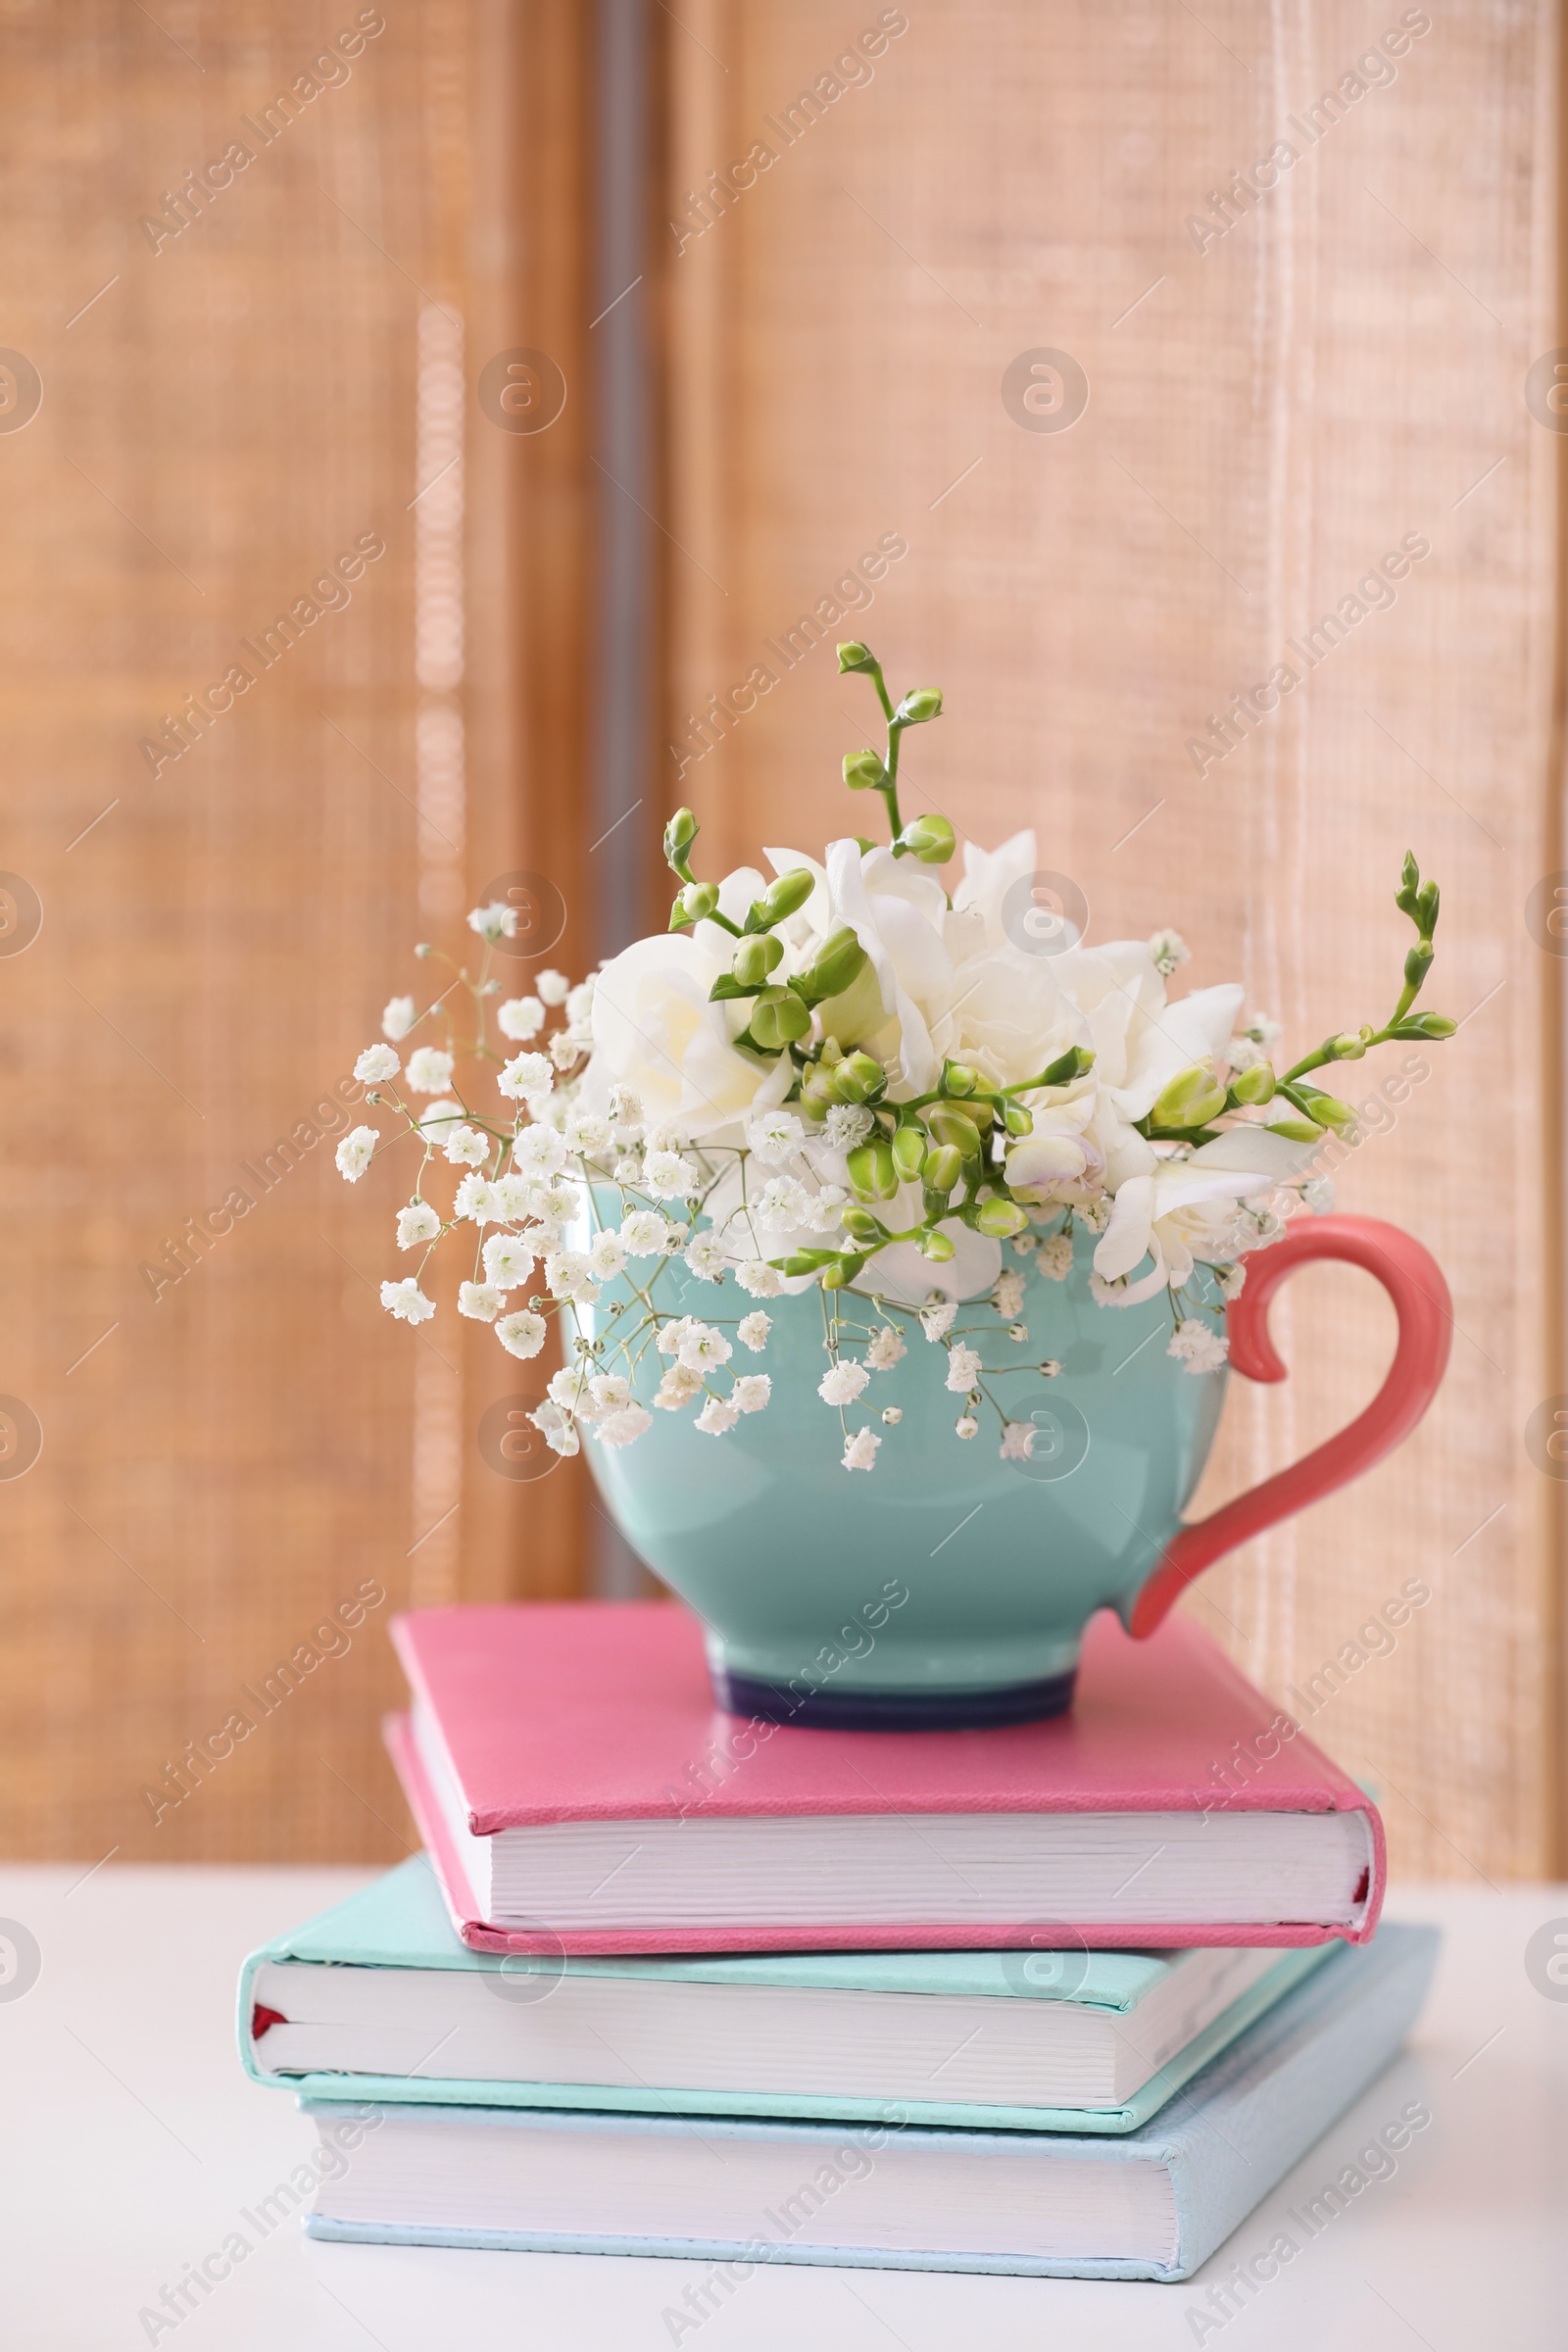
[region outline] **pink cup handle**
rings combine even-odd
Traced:
[[[1205,1519],[1180,1528],[1135,1601],[1129,1631],[1139,1639],[1153,1633],[1186,1586],[1222,1555],[1367,1471],[1414,1430],[1433,1400],[1446,1370],[1451,1339],[1451,1300],[1443,1273],[1429,1251],[1410,1236],[1387,1222],[1358,1216],[1333,1215],[1303,1220],[1279,1242],[1248,1258],[1246,1287],[1226,1310],[1231,1364],[1251,1381],[1276,1382],[1288,1376],[1267,1330],[1267,1305],[1280,1285],[1301,1265],[1316,1258],[1340,1259],[1361,1266],[1385,1286],[1399,1319],[1396,1349],[1384,1385],[1370,1405],[1348,1427],[1294,1464],[1225,1504]]]

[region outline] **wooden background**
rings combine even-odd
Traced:
[[[1557,1389],[1554,961],[1529,936],[1525,900],[1557,865],[1554,441],[1524,406],[1525,371],[1559,341],[1556,13],[1522,0],[1445,13],[1252,211],[1199,252],[1186,221],[1400,19],[1396,6],[1163,9],[945,4],[853,20],[815,0],[690,0],[653,14],[645,287],[654,335],[659,693],[633,836],[645,871],[668,808],[691,800],[726,863],[847,826],[838,759],[865,739],[865,699],[819,646],[700,760],[668,748],[885,534],[907,545],[855,618],[902,684],[941,684],[948,715],[909,746],[912,785],[988,846],[1023,823],[1087,895],[1098,941],[1175,923],[1196,948],[1184,982],[1239,978],[1299,1044],[1384,1010],[1403,945],[1390,894],[1406,845],[1446,888],[1433,1002],[1465,1025],[1341,1176],[1341,1204],[1405,1223],[1442,1258],[1455,1297],[1453,1370],[1427,1426],[1374,1478],[1219,1568],[1190,1604],[1268,1689],[1298,1687],[1414,1574],[1433,1597],[1312,1719],[1313,1732],[1382,1793],[1396,1868],[1501,1880],[1553,1859],[1560,1782],[1561,1571],[1551,1485],[1524,1450],[1529,1413]],[[397,1688],[383,1624],[403,1600],[584,1590],[595,1528],[577,1466],[514,1483],[480,1449],[483,1412],[524,1386],[486,1333],[389,1330],[371,1287],[391,1268],[389,1189],[342,1187],[320,1142],[155,1301],[142,1273],[348,1070],[422,935],[456,947],[463,907],[498,875],[543,876],[568,925],[550,957],[575,972],[605,951],[588,813],[601,477],[594,462],[595,34],[605,10],[445,0],[401,13],[193,224],[153,251],[138,223],[357,17],[285,0],[160,9],[70,0],[5,8],[7,344],[40,370],[43,408],[0,446],[12,555],[0,592],[8,789],[3,863],[40,895],[42,931],[0,964],[12,1278],[0,1386],[38,1416],[43,1455],[0,1490],[4,1845],[28,1855],[390,1859],[409,1833],[374,1728]],[[1371,1393],[1391,1344],[1382,1298],[1348,1271],[1303,1277],[1278,1316],[1292,1382],[1233,1396],[1206,1500],[1303,1451]],[[388,552],[201,743],[152,776],[137,745],[363,532]],[[1185,745],[1408,532],[1433,551],[1257,733],[1200,777]],[[365,1578],[389,1597],[229,1759],[155,1824],[144,1790]],[[549,350],[569,384],[561,420],[537,437],[499,431],[475,397],[485,361],[516,345]],[[1023,430],[1001,394],[1009,364],[1043,347],[1072,355],[1091,394],[1070,431]],[[711,182],[762,140],[777,160],[723,201]],[[885,46],[835,67],[881,21]]]

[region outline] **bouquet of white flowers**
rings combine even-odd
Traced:
[[[672,1260],[719,1294],[732,1283],[756,1300],[819,1289],[828,1364],[817,1393],[840,1413],[846,1468],[872,1468],[881,1437],[850,1418],[875,1370],[891,1368],[915,1333],[942,1347],[964,1439],[995,1409],[1004,1454],[1026,1454],[1033,1432],[1001,1405],[958,1307],[983,1300],[1016,1347],[1027,1266],[1059,1280],[1071,1270],[1075,1227],[1096,1235],[1091,1292],[1108,1309],[1170,1293],[1173,1354],[1197,1375],[1224,1362],[1225,1339],[1183,1296],[1200,1264],[1234,1297],[1247,1251],[1278,1237],[1284,1209],[1328,1204],[1311,1165],[1328,1133],[1351,1130],[1354,1114],[1315,1075],[1390,1040],[1437,1041],[1455,1023],[1412,1008],[1433,959],[1439,893],[1407,855],[1396,903],[1417,931],[1391,1018],[1339,1033],[1277,1074],[1272,1021],[1242,1017],[1243,988],[1218,985],[1170,1001],[1165,984],[1189,954],[1174,930],[1091,950],[1068,922],[1031,920],[1039,876],[1032,831],[989,854],[964,844],[963,877],[950,895],[936,871],[955,857],[954,827],[937,814],[902,820],[897,780],[903,735],[943,713],[936,690],[893,699],[867,647],[840,646],[839,668],[869,678],[886,718],[886,747],[845,760],[845,783],[883,798],[892,839],[833,841],[821,861],[784,847],[713,883],[692,872],[698,822],[682,808],[665,828],[664,853],[679,885],[667,932],[638,941],[577,986],[547,969],[529,994],[494,1004],[493,948],[515,924],[508,906],[479,906],[466,919],[486,947],[476,974],[422,946],[453,977],[431,1004],[397,996],[355,1071],[401,1128],[359,1127],[338,1145],[337,1165],[351,1183],[392,1143],[413,1138],[422,1154],[412,1197],[397,1212],[398,1248],[422,1250],[416,1273],[381,1285],[383,1306],[414,1324],[436,1312],[419,1280],[428,1253],[450,1234],[470,1231],[474,1262],[457,1302],[519,1358],[537,1356],[561,1314],[566,1360],[532,1418],[558,1453],[576,1452],[582,1427],[610,1446],[635,1442],[658,1409],[695,1408],[698,1429],[719,1437],[770,1401],[768,1374],[735,1369],[734,1347],[761,1355],[772,1325],[763,1309],[696,1318],[661,1283]],[[448,1208],[425,1198],[438,1159],[460,1171]],[[1053,1377],[1051,1360],[1007,1367]]]

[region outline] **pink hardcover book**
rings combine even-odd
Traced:
[[[1383,1828],[1373,1803],[1192,1624],[1175,1616],[1148,1641],[1132,1642],[1107,1611],[1089,1625],[1073,1710],[1046,1723],[963,1732],[872,1733],[772,1726],[714,1711],[699,1622],[679,1605],[587,1603],[458,1607],[404,1615],[392,1631],[415,1696],[410,1715],[388,1718],[387,1742],[463,1940],[478,1948],[549,1955],[831,1949],[1297,1944],[1370,1938],[1382,1901]]]

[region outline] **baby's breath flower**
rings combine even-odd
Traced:
[[[686,1335],[695,1325],[695,1318],[685,1316],[672,1319],[661,1326],[656,1337],[656,1347],[661,1355],[678,1356],[682,1343]]]
[[[580,1251],[551,1252],[545,1263],[546,1280],[552,1295],[558,1298],[591,1304],[596,1301],[599,1294],[588,1255]]]
[[[383,1010],[381,1026],[383,1037],[395,1044],[403,1039],[416,1023],[416,1001],[412,995],[391,998]]]
[[[618,1374],[596,1374],[590,1378],[589,1391],[596,1412],[601,1415],[620,1411],[633,1400],[629,1378]]]
[[[1008,1337],[1016,1344],[1023,1344],[1027,1342],[1029,1335],[1027,1326],[1021,1322],[1015,1322],[1008,1326]]]
[[[568,1113],[564,1133],[568,1152],[592,1156],[610,1150],[612,1140],[612,1127],[609,1119],[599,1114],[574,1109]]]
[[[616,1411],[606,1414],[596,1425],[595,1436],[601,1443],[615,1447],[626,1446],[642,1435],[652,1424],[652,1413],[640,1403],[632,1402]]]
[[[620,1245],[629,1257],[643,1257],[662,1253],[669,1228],[668,1221],[659,1212],[648,1208],[630,1211],[624,1218],[619,1230]]]
[[[693,1319],[689,1319],[678,1346],[678,1360],[693,1372],[706,1373],[721,1366],[728,1361],[732,1353],[730,1343],[716,1330]]]
[[[396,1318],[416,1325],[430,1319],[435,1313],[435,1303],[420,1292],[416,1277],[412,1276],[399,1281],[384,1280],[379,1288],[382,1307]]]
[[[818,1385],[818,1396],[831,1406],[841,1407],[856,1400],[867,1386],[869,1375],[864,1364],[853,1359],[844,1359],[830,1368]]]
[[[771,1383],[769,1375],[742,1375],[734,1381],[729,1400],[738,1413],[751,1414],[764,1409],[770,1400]]]
[[[829,1108],[825,1125],[824,1139],[829,1148],[846,1152],[854,1149],[870,1134],[875,1123],[871,1112],[860,1104],[835,1104]]]
[[[435,1239],[441,1231],[441,1220],[435,1209],[424,1201],[414,1201],[400,1209],[397,1215],[397,1241],[400,1250],[406,1250],[421,1243]]]
[[[789,1231],[804,1223],[808,1212],[808,1197],[804,1186],[790,1176],[780,1176],[769,1180],[761,1189],[753,1206],[754,1219],[765,1231]]]
[[[741,1344],[753,1352],[760,1352],[765,1346],[771,1327],[771,1319],[760,1309],[749,1313],[741,1319],[737,1329],[737,1337]]]
[[[591,974],[583,982],[568,990],[564,1003],[564,1008],[569,1022],[580,1025],[587,1021],[591,1012],[596,986],[596,977]]]
[[[991,1295],[992,1303],[999,1314],[1009,1318],[1016,1317],[1021,1307],[1025,1291],[1025,1277],[1020,1271],[1010,1270],[1000,1275]]]
[[[549,1047],[550,1057],[556,1069],[563,1072],[570,1069],[582,1050],[582,1045],[574,1032],[561,1031],[552,1036]]]
[[[1149,941],[1150,952],[1159,972],[1166,977],[1191,959],[1191,951],[1179,933],[1172,929],[1166,928],[1155,932]]]
[[[645,1112],[641,1099],[631,1087],[617,1084],[611,1089],[608,1107],[610,1117],[618,1126],[634,1125],[642,1121]]]
[[[523,1100],[548,1094],[554,1085],[554,1072],[550,1061],[543,1054],[529,1053],[517,1055],[504,1066],[497,1079],[498,1090],[510,1099]]]
[[[379,1083],[391,1078],[400,1069],[400,1058],[390,1044],[376,1044],[366,1049],[359,1055],[354,1066],[354,1077],[366,1083]],[[412,1076],[412,1056],[410,1084],[415,1083]]]
[[[903,1408],[896,1406],[890,1406],[883,1409],[880,1417],[886,1426],[896,1426],[902,1422],[903,1416]]]
[[[540,1185],[562,1168],[566,1157],[566,1147],[561,1136],[552,1127],[533,1124],[524,1128],[514,1140],[512,1148],[514,1170],[533,1184]]]
[[[976,1350],[964,1345],[957,1345],[949,1351],[945,1385],[949,1391],[957,1394],[966,1394],[973,1389],[981,1370],[981,1358]]]
[[[684,1252],[685,1262],[694,1274],[705,1281],[716,1284],[722,1282],[728,1262],[723,1250],[714,1234],[710,1230],[694,1236]]]
[[[427,1046],[416,1049],[409,1057],[406,1074],[410,1088],[417,1094],[438,1095],[451,1084],[454,1065],[454,1054],[443,1049]]]
[[[439,1145],[455,1123],[461,1123],[466,1115],[458,1102],[450,1099],[440,1099],[427,1105],[417,1118],[418,1133],[428,1142]]]
[[[735,1407],[727,1401],[716,1396],[710,1396],[696,1418],[694,1426],[705,1434],[724,1434],[733,1428],[738,1416]]]
[[[935,1301],[919,1310],[919,1317],[926,1339],[931,1342],[939,1342],[945,1338],[956,1318],[956,1305],[949,1301]]]
[[[528,1415],[528,1419],[540,1430],[551,1449],[561,1455],[569,1456],[578,1452],[580,1442],[576,1428],[569,1413],[557,1402],[548,1399]]]
[[[1026,1460],[1031,1459],[1037,1431],[1034,1424],[1029,1422],[1008,1422],[1004,1427],[999,1456],[1004,1460]]]
[[[642,1184],[643,1164],[639,1154],[633,1152],[625,1154],[614,1163],[612,1171],[614,1181],[623,1186],[635,1189]]]
[[[493,1323],[505,1304],[504,1293],[493,1285],[465,1281],[459,1286],[458,1310],[463,1317]]]
[[[556,1007],[564,1004],[569,992],[570,985],[565,976],[554,969],[549,969],[536,975],[535,988],[538,996],[546,1005]]]
[[[842,1188],[832,1185],[824,1185],[808,1200],[806,1222],[812,1231],[824,1234],[833,1232],[842,1224],[847,1196]]]
[[[1040,1274],[1047,1279],[1057,1281],[1063,1280],[1071,1273],[1073,1261],[1073,1248],[1071,1238],[1065,1234],[1054,1236],[1040,1242],[1035,1260]]]
[[[883,1323],[873,1334],[866,1351],[866,1361],[874,1370],[887,1370],[896,1365],[906,1354],[906,1342],[896,1326]]]
[[[647,1152],[644,1159],[643,1186],[656,1200],[684,1200],[697,1190],[699,1179],[694,1164],[677,1152],[662,1150]]]
[[[702,1391],[704,1384],[702,1375],[677,1362],[669,1366],[663,1373],[654,1399],[655,1404],[662,1409],[677,1410],[686,1404]]]
[[[495,1325],[497,1336],[504,1348],[514,1356],[527,1361],[541,1352],[548,1329],[544,1316],[533,1310],[524,1308],[514,1310],[501,1317]]]
[[[514,1042],[525,1042],[535,1037],[544,1026],[547,1017],[545,1007],[538,998],[530,996],[507,1000],[497,1009],[497,1023],[502,1035]]]
[[[800,1118],[780,1106],[755,1115],[749,1120],[746,1131],[748,1147],[760,1160],[772,1165],[781,1165],[789,1161],[799,1151],[804,1141],[804,1131]]]
[[[1187,1371],[1196,1375],[1215,1371],[1223,1367],[1228,1354],[1228,1342],[1199,1318],[1187,1318],[1179,1324],[1166,1349],[1167,1354],[1179,1360]]]
[[[861,1428],[847,1440],[841,1465],[848,1470],[870,1471],[874,1468],[881,1439],[868,1428]]]
[[[516,910],[506,902],[495,902],[469,910],[466,918],[468,927],[489,944],[494,944],[502,938],[514,937],[516,929]]]
[[[474,1167],[482,1165],[489,1155],[490,1146],[488,1139],[478,1131],[465,1124],[459,1124],[446,1133],[442,1147],[446,1158],[451,1164]]]
[[[533,1270],[534,1257],[521,1240],[510,1234],[497,1234],[488,1238],[483,1245],[482,1259],[487,1283],[503,1291],[518,1288],[527,1281]]]
[[[454,1216],[461,1220],[470,1220],[480,1226],[502,1221],[504,1212],[495,1185],[473,1171],[459,1183],[454,1200]]]
[[[783,1278],[775,1268],[762,1259],[752,1259],[743,1262],[736,1268],[736,1278],[743,1290],[753,1297],[775,1298],[783,1291]]]
[[[956,1434],[961,1439],[968,1440],[976,1436],[979,1425],[977,1419],[965,1412],[955,1425]]]
[[[592,1372],[592,1358],[581,1358],[574,1364],[558,1369],[551,1377],[548,1386],[548,1395],[557,1404],[569,1412],[577,1413],[587,1401],[591,1405],[590,1387]]]
[[[1336,1191],[1334,1180],[1328,1177],[1315,1177],[1307,1180],[1300,1188],[1303,1203],[1314,1215],[1331,1212],[1335,1204]]]
[[[1248,1269],[1244,1263],[1228,1266],[1214,1268],[1217,1282],[1223,1296],[1229,1301],[1239,1296],[1246,1282]]]
[[[607,1230],[596,1235],[587,1251],[588,1266],[594,1280],[601,1283],[612,1280],[623,1271],[626,1263],[626,1253],[616,1233]]]
[[[357,1183],[368,1165],[379,1139],[378,1130],[363,1124],[344,1136],[337,1145],[335,1158],[337,1169],[348,1183]]]

